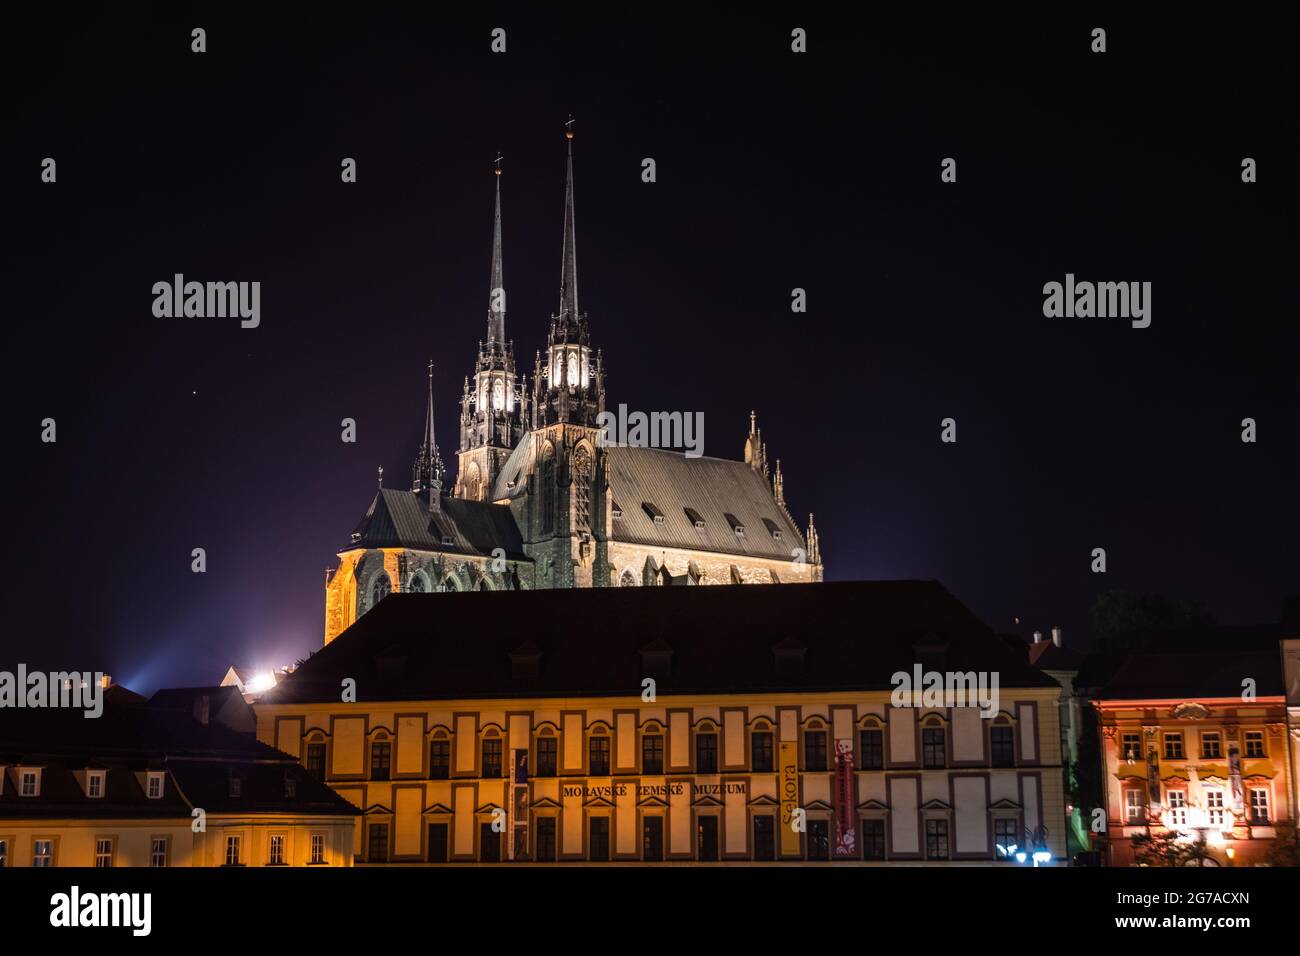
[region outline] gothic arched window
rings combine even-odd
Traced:
[[[576,450],[573,461],[573,473],[575,493],[575,530],[582,532],[590,532],[590,495],[592,479],[592,467],[591,456],[585,445],[580,445]]]
[[[386,573],[382,573],[377,576],[372,585],[371,592],[371,607],[375,606],[385,597],[390,593],[391,589],[390,579]]]
[[[567,372],[567,381],[570,391],[575,390],[579,383],[579,361],[576,353],[572,352],[568,355]]]
[[[423,574],[417,573],[413,575],[409,584],[409,591],[413,593],[424,593],[427,589]]]
[[[477,462],[471,462],[467,470],[467,474],[465,484],[465,491],[466,497],[470,500],[480,500],[481,496],[480,489],[482,481],[481,471]]]
[[[619,587],[632,587],[637,586],[638,583],[635,576],[631,570],[625,570],[622,575],[619,582]]]
[[[542,499],[542,531],[547,532],[552,531],[554,527],[555,493],[555,459],[553,446],[548,443],[544,446],[541,473],[541,479],[539,491]]]

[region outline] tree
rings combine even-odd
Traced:
[[[1175,629],[1211,626],[1215,623],[1213,615],[1203,603],[1160,595],[1111,590],[1099,595],[1090,610],[1091,628],[1098,650],[1112,652],[1140,652],[1146,649],[1155,638]]]
[[[1270,848],[1268,858],[1270,865],[1295,867],[1300,866],[1300,830],[1295,823],[1280,823],[1275,826],[1276,836]]]

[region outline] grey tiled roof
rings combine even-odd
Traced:
[[[611,447],[607,449],[609,493],[623,515],[610,522],[610,538],[614,541],[790,560],[794,548],[805,548],[803,536],[774,498],[767,481],[744,462],[705,457],[691,459],[678,452],[640,447]],[[656,522],[642,506],[647,502],[663,513],[663,522]],[[697,528],[684,509],[691,508],[704,519],[704,528]],[[743,536],[734,532],[728,514],[745,527]],[[773,535],[772,527],[782,533],[779,540]]]
[[[419,495],[410,491],[380,489],[356,530],[358,537],[349,544],[351,548],[401,547],[416,550],[469,553],[488,556],[499,546],[510,559],[525,560],[520,534],[508,507],[489,503],[442,497],[438,511],[431,511]]]

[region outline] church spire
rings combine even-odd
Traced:
[[[428,400],[425,423],[421,444],[413,468],[412,490],[419,493],[431,493],[432,500],[441,489],[445,471],[436,442],[434,422],[432,382],[433,382],[433,361],[428,364]]]
[[[489,301],[488,338],[489,350],[495,345],[499,346],[504,344],[504,325],[506,305],[503,278],[502,230],[501,225],[501,195],[500,184],[502,156],[498,153],[495,163],[496,190]]]
[[[576,231],[574,198],[572,145],[574,120],[570,114],[565,133],[568,145],[564,230],[563,237],[562,268],[560,299],[560,316],[568,315],[570,321],[576,321],[578,316],[578,307],[576,257]]]

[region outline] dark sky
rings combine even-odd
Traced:
[[[136,689],[216,681],[231,662],[268,667],[303,655],[323,637],[323,572],[372,498],[381,463],[394,486],[406,484],[423,417],[425,362],[434,358],[441,453],[454,461],[459,392],[486,326],[493,156],[502,151],[507,332],[529,372],[558,296],[565,119],[574,113],[580,297],[605,358],[610,404],[705,413],[705,453],[739,458],[752,407],[784,469],[793,512],[816,512],[830,579],[937,577],[997,629],[1065,626],[1068,640],[1086,641],[1087,608],[1101,589],[1124,588],[1204,600],[1224,622],[1271,621],[1300,582],[1295,224],[1295,9],[1176,22],[1171,11],[1142,22],[1117,12],[945,15],[895,22],[806,11],[720,20],[654,5],[629,17],[520,14],[498,5],[470,19],[371,20],[364,11],[149,22],[121,12],[11,23],[4,146],[5,292],[6,606],[0,665],[107,670]],[[234,319],[154,319],[151,286],[179,272],[193,279],[261,281],[262,326],[244,331]],[[1152,281],[1152,327],[1138,331],[1122,319],[1044,318],[1041,286],[1070,272],[1085,280]],[[791,27],[808,29],[809,53],[789,53]],[[208,28],[208,53],[189,53],[191,27]],[[1108,28],[1108,53],[1089,53],[1091,27]],[[1091,548],[1107,548],[1109,573],[1089,573]],[[339,183],[342,157],[358,159],[358,184]],[[507,28],[508,53],[489,53],[491,27]],[[940,419],[958,420],[958,444],[940,443]],[[957,158],[958,183],[940,183],[940,159]],[[39,182],[42,157],[57,158],[58,183]],[[807,289],[808,314],[790,313],[791,288]],[[1244,416],[1258,419],[1259,443],[1239,441]],[[1259,183],[1240,182],[1242,157],[1258,160]],[[359,442],[340,442],[341,418],[358,420]],[[40,421],[57,419],[58,444],[40,443]],[[207,549],[207,574],[190,573],[193,547]],[[641,182],[642,158],[657,160],[658,182]]]

